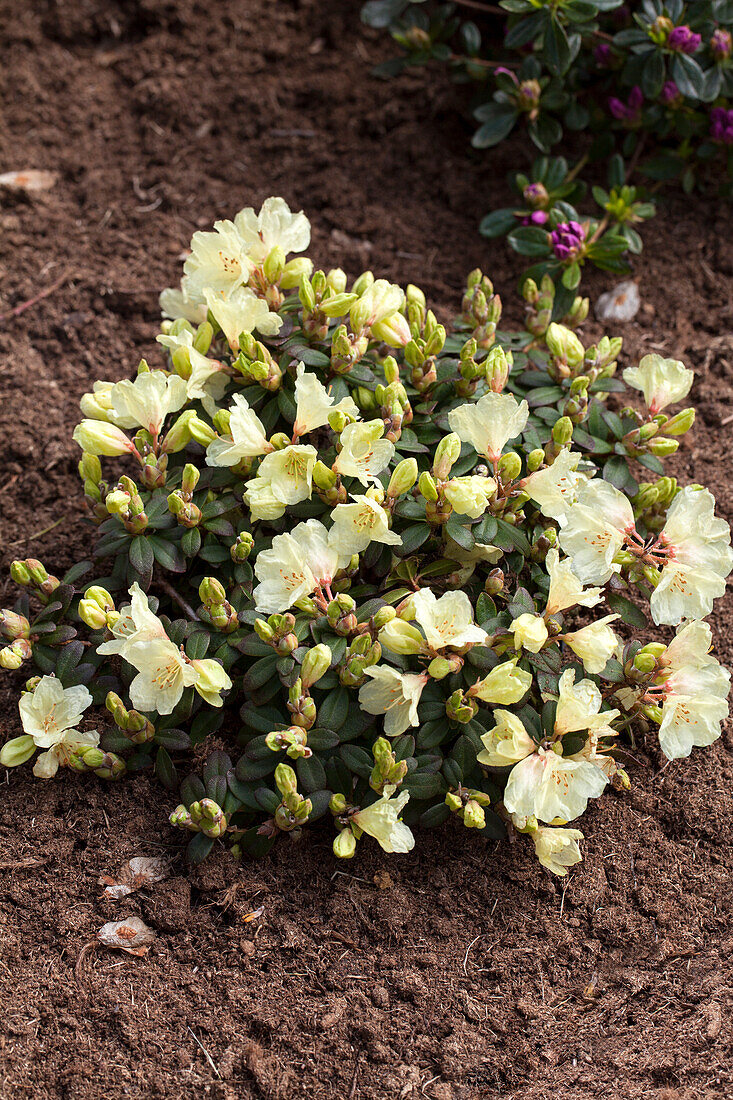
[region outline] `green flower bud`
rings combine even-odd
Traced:
[[[203,447],[208,447],[212,441],[216,438],[216,433],[213,428],[195,415],[188,419],[188,429],[193,440]]]
[[[21,735],[10,740],[5,743],[0,750],[0,765],[9,768],[15,767],[21,765],[31,758],[37,749],[33,738],[29,735]]]
[[[353,305],[358,301],[358,296],[352,293],[334,293],[322,301],[319,306],[321,313],[330,318],[335,318],[344,316],[348,314]]]
[[[311,686],[319,681],[330,668],[332,657],[331,649],[326,645],[322,643],[308,650],[303,659],[301,666],[301,672],[300,676],[304,690],[308,691]]]
[[[416,482],[418,474],[418,468],[416,458],[405,458],[398,463],[393,472],[387,490],[387,496],[393,498],[410,492]]]
[[[541,467],[545,459],[544,449],[538,447],[530,452],[527,457],[527,468],[529,473],[533,473]]]
[[[348,859],[354,856],[356,849],[356,840],[352,831],[350,828],[345,828],[336,836],[333,842],[333,853],[339,858]]]
[[[183,804],[179,804],[169,816],[169,821],[172,826],[179,828],[195,828],[191,815]]]
[[[172,425],[162,441],[161,448],[164,453],[168,454],[177,453],[184,449],[192,439],[191,423],[196,418],[194,410],[187,410],[180,415]]]
[[[447,479],[453,466],[460,456],[461,448],[461,439],[456,433],[449,433],[440,440],[436,447],[433,465],[433,475],[439,480]],[[426,499],[437,500],[437,495],[433,497],[426,497]]]
[[[334,293],[339,294],[345,291],[347,284],[347,277],[345,272],[341,268],[336,268],[328,271],[326,275],[326,281],[327,285]]]
[[[199,597],[204,606],[209,607],[214,604],[223,603],[226,599],[226,591],[221,583],[213,577],[205,577],[199,585]]]
[[[12,579],[15,583],[24,587],[31,585],[32,581],[30,571],[24,561],[16,560],[11,563],[10,570],[10,574]]]
[[[475,799],[471,799],[465,804],[463,817],[464,825],[468,828],[484,829],[486,823],[484,809]]]
[[[78,612],[81,619],[90,629],[98,631],[106,628],[107,624],[107,614],[97,602],[86,598],[82,598],[79,603]]]
[[[633,663],[635,669],[644,674],[649,674],[656,668],[657,662],[653,654],[638,652],[634,658]]]
[[[545,338],[548,348],[553,356],[564,361],[572,368],[581,365],[585,356],[585,349],[577,336],[569,329],[554,322],[549,325]]]
[[[24,662],[32,657],[32,648],[30,643],[25,639],[20,638],[14,641],[0,651],[0,668],[10,671],[16,671]]]
[[[28,639],[30,635],[30,625],[26,617],[7,609],[0,610],[0,634],[9,641],[14,641],[21,638]]]
[[[98,485],[102,478],[102,472],[101,463],[99,457],[86,452],[84,452],[78,466],[79,473],[83,481],[89,481],[96,485]]]
[[[343,814],[346,808],[346,800],[343,794],[339,793],[332,794],[329,804],[329,810],[335,817]]]
[[[425,471],[420,475],[418,483],[421,494],[428,501],[434,503],[438,501],[438,494],[435,482],[428,472]]]
[[[501,476],[504,481],[514,481],[520,476],[522,464],[521,457],[515,452],[510,451],[504,454],[500,459],[498,465],[498,469]]]
[[[568,416],[561,416],[555,423],[552,430],[552,437],[554,442],[559,446],[566,446],[571,442],[573,433],[573,423]]]
[[[660,458],[667,457],[676,452],[679,446],[678,440],[659,436],[648,442],[647,447],[650,453]]]
[[[274,775],[276,784],[279,791],[282,796],[297,794],[297,779],[295,771],[288,765],[284,763],[279,763],[276,768]]]
[[[375,282],[375,277],[371,271],[365,271],[356,279],[352,287],[352,293],[360,296]]]
[[[380,630],[390,622],[397,617],[397,613],[394,607],[389,605],[385,605],[378,610],[372,618],[372,625],[376,632]]]
[[[270,284],[277,284],[283,272],[285,266],[286,258],[284,251],[278,244],[270,250],[263,263],[263,270],[265,277]]]
[[[235,563],[241,564],[247,561],[250,555],[254,545],[254,537],[248,532],[240,532],[230,549],[230,556]]]

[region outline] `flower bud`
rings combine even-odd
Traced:
[[[24,662],[32,657],[32,648],[29,642],[25,639],[20,638],[14,641],[8,646],[0,650],[0,667],[10,671],[16,671]]]
[[[544,462],[545,458],[544,450],[541,448],[536,448],[529,453],[527,457],[527,469],[530,474],[538,470]]]
[[[545,338],[548,348],[553,356],[564,361],[571,367],[577,366],[583,361],[585,354],[585,349],[577,336],[569,328],[553,322],[549,326]]]
[[[278,283],[282,275],[285,266],[286,258],[284,250],[278,244],[270,250],[263,263],[263,270],[265,277],[269,283],[274,284]]]
[[[360,296],[375,282],[374,274],[370,271],[364,271],[355,281],[352,287],[352,292]]]
[[[7,609],[2,609],[0,612],[0,634],[9,641],[14,641],[21,638],[28,639],[30,635],[30,625],[26,617]]]
[[[85,598],[80,599],[78,610],[79,616],[84,624],[93,630],[101,630],[106,628],[107,624],[107,614],[99,604],[94,600]]]
[[[469,697],[465,695],[461,689],[457,689],[446,701],[446,713],[449,719],[465,724],[471,721],[478,711],[478,705]]]
[[[504,454],[499,461],[498,466],[499,473],[504,481],[514,481],[520,476],[522,463],[519,454],[510,451]]]
[[[447,658],[440,656],[433,659],[428,666],[427,670],[429,675],[434,679],[441,680],[447,676],[461,670],[463,663],[463,659],[456,655]]]
[[[188,445],[193,437],[191,431],[191,423],[196,417],[195,411],[187,410],[176,419],[162,440],[161,447],[162,452],[166,454],[178,453]]]
[[[279,791],[283,796],[297,794],[297,779],[295,771],[288,765],[284,763],[279,763],[276,768],[274,775],[276,784]]]
[[[209,608],[213,605],[226,601],[226,591],[221,583],[213,577],[205,577],[199,585],[199,597],[203,605]]]
[[[120,429],[111,424],[91,419],[83,419],[74,431],[72,438],[85,452],[98,456],[116,457],[135,452],[133,444],[129,437]]]
[[[434,503],[438,501],[438,494],[435,482],[428,472],[425,471],[420,475],[418,483],[420,492],[427,501]]]
[[[399,312],[395,312],[371,326],[371,334],[373,338],[380,340],[389,346],[397,348],[402,347],[409,343],[411,336],[409,325],[404,315]]]
[[[0,765],[9,768],[15,767],[21,765],[31,758],[37,749],[33,738],[29,735],[21,735],[10,740],[5,743],[0,750]]]
[[[635,669],[644,674],[648,674],[654,671],[657,665],[655,657],[650,653],[638,652],[634,658],[633,663]]]
[[[372,618],[372,626],[377,631],[381,630],[386,625],[397,617],[397,613],[394,607],[389,605],[385,605],[378,610]]]
[[[675,439],[658,436],[647,442],[647,448],[651,454],[661,458],[666,457],[676,452],[679,446],[679,442]]]
[[[406,494],[412,489],[416,482],[418,474],[418,468],[416,458],[405,458],[398,463],[393,472],[387,490],[387,497],[397,497]]]
[[[356,849],[356,840],[352,831],[350,828],[345,828],[336,836],[333,842],[333,851],[336,856],[340,858],[348,859],[354,856]]]
[[[663,429],[666,434],[672,436],[680,436],[689,431],[693,424],[695,419],[695,410],[692,406],[681,411],[664,423]]]
[[[188,429],[193,440],[203,447],[208,447],[212,441],[216,438],[216,433],[213,428],[195,415],[188,419]]]
[[[552,430],[552,437],[554,442],[559,446],[566,446],[571,442],[573,433],[573,424],[569,417],[563,415],[555,423]]]
[[[240,532],[230,549],[230,556],[235,563],[241,564],[247,561],[254,545],[254,539],[250,532]]]
[[[440,480],[446,480],[453,466],[460,456],[461,448],[461,439],[456,433],[449,433],[440,440],[436,447],[433,468],[434,477]],[[426,499],[438,499],[436,498],[426,497]]]
[[[491,596],[495,595],[503,590],[505,581],[503,571],[497,568],[490,571],[485,582],[484,587],[485,592]]]
[[[358,301],[358,297],[352,293],[332,293],[329,297],[325,298],[319,305],[320,312],[330,318],[336,318],[344,316],[349,313],[352,306]]]
[[[501,393],[506,385],[508,379],[512,357],[511,351],[508,355],[501,346],[495,346],[490,350],[485,362],[485,375],[491,390],[497,393]]]
[[[484,810],[476,800],[470,799],[464,807],[463,818],[464,825],[468,828],[484,829],[486,823]]]
[[[308,650],[302,661],[300,674],[303,687],[305,691],[320,680],[330,668],[332,657],[331,649],[326,645],[322,643]]]
[[[336,294],[343,293],[347,285],[347,277],[345,272],[341,268],[336,268],[328,271],[326,275],[326,282],[328,287]]]

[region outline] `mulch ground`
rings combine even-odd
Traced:
[[[180,837],[167,825],[168,797],[144,775],[113,785],[66,775],[44,784],[20,770],[9,775],[0,800],[0,1096],[73,1100],[160,1097],[458,1100],[462,1098],[717,1100],[733,1091],[733,933],[730,876],[733,859],[733,742],[730,725],[715,748],[666,766],[652,745],[639,747],[631,793],[606,795],[584,818],[585,862],[565,881],[550,879],[522,844],[486,845],[457,827],[420,835],[413,855],[391,859],[363,844],[353,863],[336,863],[327,833],[310,832],[296,849],[285,842],[262,862],[236,865],[223,849],[193,873],[180,860]],[[83,554],[88,537],[71,436],[81,395],[97,377],[128,377],[143,354],[156,361],[157,291],[179,278],[181,252],[194,230],[277,193],[312,219],[316,262],[420,284],[445,318],[457,307],[465,274],[478,265],[491,275],[516,321],[518,259],[475,233],[481,215],[507,199],[506,172],[525,165],[527,152],[521,137],[488,155],[471,152],[462,95],[439,73],[414,73],[385,85],[369,75],[389,44],[358,24],[358,0],[220,0],[216,5],[190,0],[41,0],[19,5],[3,0],[0,13],[5,50],[0,80],[8,107],[0,134],[3,169],[35,167],[59,172],[55,188],[31,200],[4,194],[0,203],[0,511],[2,560],[37,555],[57,572]],[[645,233],[645,252],[636,266],[644,307],[625,329],[624,362],[651,349],[682,358],[700,373],[694,392],[699,421],[674,462],[679,478],[712,486],[722,513],[732,520],[733,219],[729,208],[700,196],[669,200]],[[97,880],[131,856],[166,851],[177,859],[174,877],[119,904],[103,901]],[[85,949],[103,921],[136,913],[158,933],[148,956],[135,958]],[[733,600],[719,601],[713,621],[719,658],[733,666]],[[0,686],[0,736],[16,735],[19,676],[5,676]],[[59,281],[57,290],[16,317],[8,312]],[[587,281],[593,294],[611,284],[597,274]],[[242,917],[262,906],[263,916],[247,924]]]

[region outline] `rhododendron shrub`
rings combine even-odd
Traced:
[[[621,340],[607,337],[588,347],[578,333],[589,304],[577,297],[561,323],[553,322],[553,283],[524,284],[525,328],[515,333],[501,329],[501,302],[480,270],[470,274],[457,321],[447,333],[416,286],[398,287],[367,272],[350,282],[341,270],[315,271],[307,257],[309,221],[275,198],[193,237],[181,284],[160,296],[164,315],[155,362],[141,361],[135,379],[101,380],[81,399],[82,419],[74,432],[90,525],[89,556],[58,579],[33,558],[14,562],[10,573],[22,592],[14,608],[2,611],[0,666],[29,674],[20,702],[21,733],[2,746],[0,761],[8,769],[31,761],[40,780],[67,768],[111,779],[149,767],[177,800],[169,820],[190,834],[189,857],[199,861],[219,842],[252,856],[329,821],[336,855],[351,858],[366,836],[392,854],[411,851],[415,828],[439,826],[450,817],[492,841],[512,830],[530,837],[540,864],[561,875],[581,859],[577,819],[607,788],[628,788],[625,745],[636,735],[669,759],[683,758],[719,737],[730,677],[713,656],[709,617],[733,564],[728,528],[705,486],[679,486],[662,465],[694,422],[693,407],[670,408],[687,398],[695,378],[682,363],[651,354],[618,370]]]

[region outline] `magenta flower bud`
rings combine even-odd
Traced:
[[[733,145],[733,109],[728,109],[721,107],[714,107],[710,113],[710,121],[711,127],[710,132],[712,140],[719,143],[727,145]]]
[[[529,205],[535,208],[542,208],[548,203],[549,197],[547,190],[541,182],[534,182],[528,184],[523,190],[522,194],[525,202]]]
[[[672,29],[666,43],[669,49],[678,52],[690,55],[695,53],[700,47],[702,40],[701,35],[694,33],[687,25],[681,25]]]
[[[728,30],[721,28],[717,28],[713,33],[710,40],[710,51],[716,61],[720,61],[728,59],[733,51],[733,38]]]
[[[630,92],[626,103],[615,97],[609,98],[608,103],[609,109],[614,118],[624,122],[631,128],[639,124],[641,120],[641,110],[643,103],[643,92],[639,86],[634,86]]]
[[[673,81],[666,81],[660,94],[660,99],[663,104],[670,106],[680,104],[683,98],[675,82]]]
[[[609,44],[605,43],[600,43],[594,50],[594,59],[599,67],[609,67],[613,58],[613,53]]]
[[[551,232],[551,242],[556,258],[565,261],[574,259],[579,255],[583,248],[585,240],[585,232],[583,227],[579,222],[572,221],[565,223],[561,223]]]
[[[536,109],[539,105],[541,93],[541,86],[537,80],[531,79],[520,82],[518,93],[518,105],[521,110],[530,112]]]

